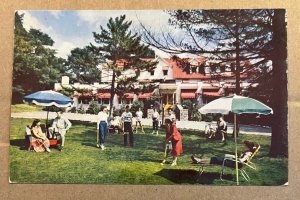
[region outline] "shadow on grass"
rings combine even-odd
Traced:
[[[20,150],[27,150],[28,147],[26,146],[28,146],[25,140],[26,139],[13,139],[15,140],[10,140],[10,144],[11,146],[15,146],[19,147]]]
[[[169,180],[177,184],[195,184],[195,183],[208,185],[210,184],[214,184],[214,180],[220,180],[220,173],[216,172],[204,172],[200,177],[199,174],[196,170],[186,169],[162,169],[162,170],[154,174],[160,176]],[[224,175],[223,178],[224,180],[228,180],[232,181],[234,176],[230,175]]]

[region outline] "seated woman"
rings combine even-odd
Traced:
[[[50,143],[48,139],[44,133],[42,131],[40,125],[40,121],[39,119],[35,119],[32,124],[31,126],[32,140],[31,144],[32,144],[34,151],[39,152],[45,152],[43,151],[51,152],[50,148],[49,150],[50,144]]]
[[[234,160],[226,159],[224,163],[224,159],[226,158],[214,157],[213,157],[209,159],[200,159],[192,155],[191,158],[193,162],[193,164],[208,164],[223,165],[223,161],[225,166],[233,168],[235,167],[235,162]],[[251,156],[255,150],[255,145],[253,142],[245,141],[244,142],[244,150],[245,150],[238,158],[238,166],[239,168],[242,167],[242,163],[245,163]]]
[[[208,138],[216,137],[215,136],[215,134],[221,134],[222,138],[222,141],[225,141],[225,135],[227,132],[227,124],[224,119],[223,116],[220,116],[218,119],[217,124],[217,128],[218,129],[214,130],[210,127],[209,126],[210,130],[210,134]]]

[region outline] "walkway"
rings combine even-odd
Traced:
[[[240,133],[243,134],[247,134],[262,135],[271,136],[271,129],[270,127],[266,127],[251,125],[240,125]],[[181,129],[188,129],[204,131],[205,129],[205,125],[209,122],[183,121],[178,121],[177,123],[177,127]],[[83,121],[96,122],[97,120],[97,115],[88,114],[68,113],[66,113],[62,114],[70,120],[76,120]],[[16,118],[29,118],[46,119],[48,113],[44,112],[24,112],[22,113],[13,113],[12,112],[11,117]],[[150,119],[145,119],[145,118],[141,120],[143,124],[148,126],[152,126],[152,120]],[[49,119],[53,119],[57,116],[55,112],[49,112]],[[228,123],[228,133],[232,133],[233,128],[232,124]]]

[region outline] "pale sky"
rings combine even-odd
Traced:
[[[24,13],[24,27],[28,30],[31,28],[39,29],[43,32],[46,33],[55,41],[54,48],[57,52],[57,56],[65,58],[69,55],[71,50],[77,47],[81,48],[88,45],[90,43],[95,41],[91,32],[100,32],[99,26],[101,25],[105,27],[110,17],[114,18],[126,13],[126,19],[133,22],[132,26],[135,28],[139,28],[139,21],[145,25],[148,28],[157,33],[165,31],[165,32],[170,31],[174,34],[183,35],[182,31],[168,25],[168,14],[161,10],[99,10],[95,11],[87,10],[78,11],[52,10],[28,11],[21,10],[20,13]],[[159,50],[155,50],[156,54],[162,57],[168,57],[169,55]]]

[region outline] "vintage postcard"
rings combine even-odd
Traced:
[[[242,9],[196,10],[15,10],[11,114],[9,158],[10,183],[124,184],[143,185],[172,185],[177,184],[223,186],[279,186],[288,184],[287,73],[287,15],[285,9]]]

